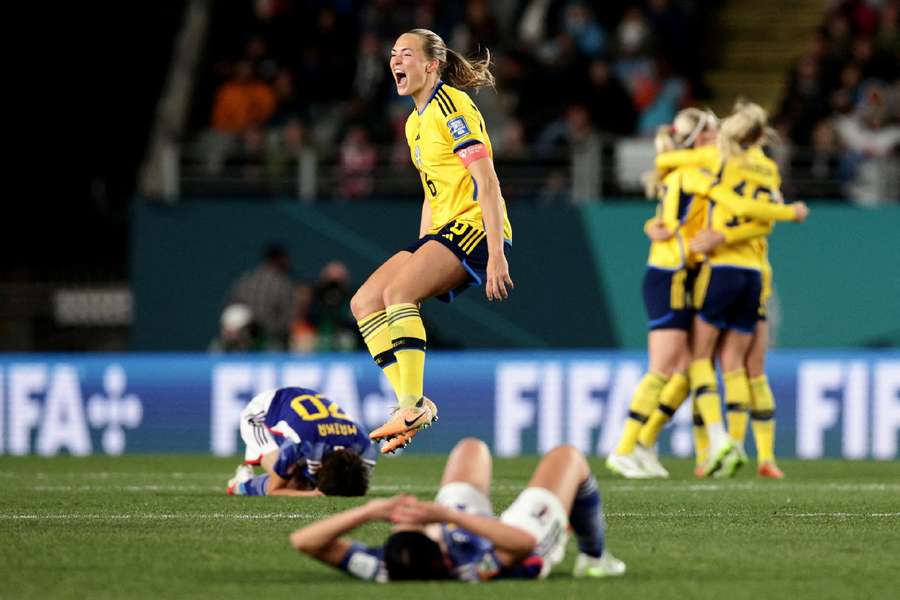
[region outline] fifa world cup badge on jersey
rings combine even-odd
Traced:
[[[414,152],[415,160],[418,167],[421,163],[421,152],[420,148],[417,144],[414,148]]]
[[[470,134],[469,128],[463,116],[458,116],[448,120],[447,125],[454,140],[457,140],[465,136]]]

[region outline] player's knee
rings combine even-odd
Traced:
[[[556,447],[547,454],[547,458],[552,457],[562,460],[575,462],[576,461],[584,461],[586,460],[582,452],[573,445],[565,444]]]
[[[380,295],[371,291],[362,286],[352,297],[350,303],[351,312],[358,321],[361,320],[370,314],[376,311],[384,308]]]
[[[298,530],[291,534],[289,539],[292,547],[296,550],[300,552],[308,553],[310,550],[307,543],[306,536],[304,536],[302,530]]]
[[[395,283],[389,283],[383,291],[381,299],[385,306],[388,306],[409,301],[404,292],[403,286]]]
[[[720,355],[721,367],[723,372],[732,372],[744,368],[744,354],[738,351],[723,349]]]
[[[468,437],[461,440],[456,444],[455,451],[462,452],[470,455],[475,454],[480,454],[489,455],[490,451],[486,443],[479,439],[474,437]]]

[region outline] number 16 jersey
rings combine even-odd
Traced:
[[[482,115],[466,93],[439,81],[421,114],[415,107],[406,122],[405,132],[413,163],[420,174],[425,195],[431,208],[432,222],[428,233],[434,234],[453,220],[484,230],[481,207],[478,202],[479,191],[476,183],[461,160],[467,150],[483,144],[489,156],[493,158],[491,145]],[[512,231],[505,204],[501,196],[503,216],[503,238],[512,241]]]

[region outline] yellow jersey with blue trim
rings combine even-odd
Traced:
[[[668,240],[651,242],[647,265],[661,269],[674,270],[692,266],[698,262],[698,256],[692,254],[689,249],[689,242],[703,226],[707,204],[706,195],[713,181],[713,175],[709,170],[697,167],[683,167],[670,172],[663,180],[659,188],[657,215],[656,219],[661,220],[668,230],[674,233]]]
[[[655,165],[656,169],[660,174],[664,175],[677,168],[691,166],[696,166],[706,168],[712,170],[718,170],[721,160],[719,149],[713,144],[709,144],[701,147],[672,150],[658,154],[655,160]]]
[[[457,153],[464,153],[468,149],[482,145],[486,148],[488,157],[493,158],[492,148],[483,117],[468,94],[445,83],[439,81],[422,111],[414,110],[407,119],[405,132],[413,163],[420,174],[425,195],[431,208],[432,222],[428,233],[433,234],[452,221],[460,222],[484,230],[482,210],[478,200],[478,186]],[[512,241],[512,231],[504,200],[500,199],[504,217],[503,238]]]
[[[707,258],[712,265],[727,265],[760,270],[768,269],[767,246],[767,236],[772,230],[772,222],[737,215],[726,207],[712,202],[709,207],[708,222],[709,227],[723,233],[727,243],[715,249]],[[720,185],[740,196],[755,203],[775,204],[781,182],[777,166],[759,147],[752,147],[745,154],[728,160],[720,172]]]

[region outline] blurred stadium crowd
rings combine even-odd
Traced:
[[[586,2],[553,0],[503,1],[472,0],[455,3],[393,1],[310,3],[283,0],[233,4],[214,15],[207,70],[195,96],[193,119],[199,150],[210,173],[237,166],[251,180],[284,173],[304,145],[336,154],[338,197],[353,199],[375,194],[377,164],[406,166],[409,158],[402,128],[410,110],[409,99],[397,97],[386,62],[396,35],[414,25],[432,29],[447,40],[450,46],[468,55],[493,53],[498,93],[481,93],[477,101],[489,124],[495,152],[505,162],[532,155],[549,160],[598,132],[615,135],[651,134],[657,126],[670,121],[678,107],[707,94],[702,79],[705,57],[702,44],[712,0],[684,3],[656,0],[640,3],[619,1],[605,2],[600,12]],[[561,190],[551,177],[541,195],[554,199]]]
[[[395,36],[414,25],[432,29],[465,55],[493,54],[498,91],[479,94],[478,102],[489,126],[502,177],[518,165],[541,163],[540,181],[505,176],[504,192],[511,197],[527,195],[546,201],[569,200],[571,187],[563,167],[571,150],[624,136],[649,136],[686,104],[703,104],[711,97],[703,74],[716,60],[715,0],[615,0],[596,5],[578,0],[470,0],[453,4],[433,1],[303,2],[296,0],[258,0],[216,5],[192,107],[190,155],[196,157],[204,175],[218,175],[231,192],[275,195],[293,192],[295,172],[305,149],[333,166],[330,185],[320,185],[317,197],[357,198],[395,196],[398,188],[417,196],[415,175],[401,176],[409,158],[402,128],[410,109],[408,99],[397,97],[386,63]],[[871,158],[896,155],[900,136],[898,2],[886,0],[843,0],[832,4],[808,49],[793,68],[774,122],[784,141],[777,156],[788,181],[786,193],[839,199]],[[620,194],[627,191],[608,175],[600,185],[603,192]],[[597,150],[608,165],[614,160],[612,145]],[[791,174],[804,183],[803,189],[790,189]],[[409,186],[396,185],[397,176]]]
[[[811,183],[803,192],[810,197],[829,196],[834,182],[848,183],[860,175],[864,180],[873,164],[870,160],[897,154],[900,143],[900,31],[898,25],[899,2],[887,0],[843,0],[834,2],[804,53],[793,66],[775,121],[776,127],[783,138],[812,150],[809,154],[791,159],[788,155],[780,157],[794,172],[801,171]],[[788,188],[785,195],[794,196],[798,190]]]

